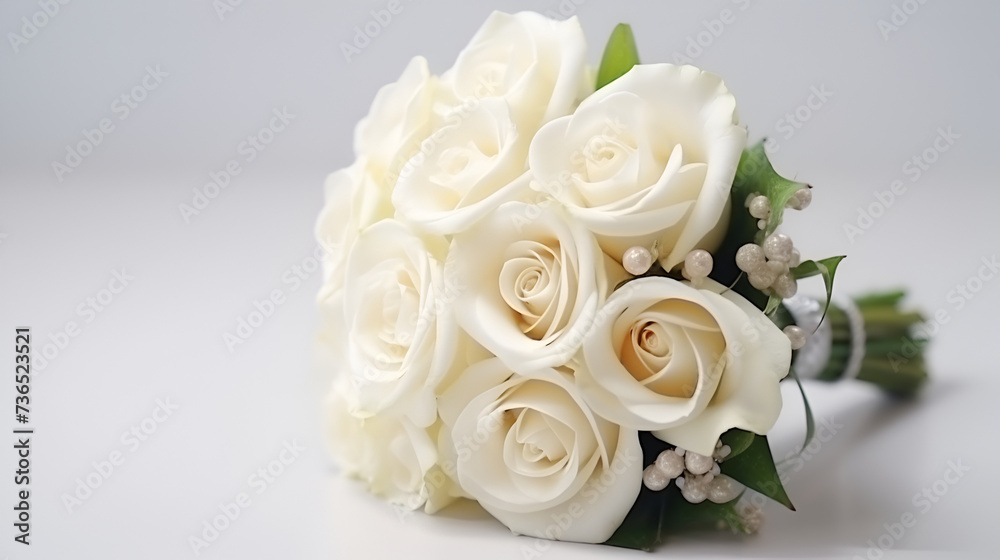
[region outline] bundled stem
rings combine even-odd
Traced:
[[[853,299],[864,321],[865,339],[865,353],[857,375],[858,379],[872,383],[891,393],[906,396],[914,394],[926,380],[928,376],[923,350],[929,341],[915,328],[925,320],[918,312],[900,310],[900,302],[906,294],[902,290],[872,294]],[[829,363],[817,379],[828,381],[836,381],[842,378],[846,372],[852,351],[851,317],[841,307],[831,304],[826,319],[832,327],[832,346]]]

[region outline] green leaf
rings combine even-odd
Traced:
[[[621,22],[613,30],[606,45],[598,71],[596,87],[598,90],[626,73],[635,65],[640,63],[634,36],[630,25]]]
[[[773,168],[767,156],[764,146],[764,140],[744,151],[739,163],[734,181],[733,192],[739,191],[744,197],[740,200],[741,208],[748,214],[745,204],[747,196],[755,193],[767,196],[770,201],[771,211],[765,230],[758,230],[755,234],[755,239],[759,242],[774,231],[782,223],[784,210],[787,203],[798,190],[811,187],[805,183],[793,181],[780,176]]]
[[[822,275],[826,290],[826,303],[824,309],[823,319],[827,312],[832,298],[834,277],[838,266],[845,256],[836,256],[817,261],[806,261],[789,271],[797,280],[811,277],[817,275]]]
[[[725,460],[728,461],[742,453],[752,444],[756,434],[741,429],[733,428],[722,434],[721,439],[724,445],[730,446],[730,453]]]
[[[693,504],[684,499],[676,485],[673,481],[667,488],[658,492],[654,492],[643,486],[637,500],[623,522],[611,537],[604,544],[619,547],[647,551],[651,551],[671,536],[689,534],[695,531],[706,531],[727,528],[738,533],[749,533],[736,508],[739,498],[723,504],[716,504],[707,500],[698,504]]]
[[[781,224],[785,205],[795,192],[803,188],[808,188],[807,184],[786,179],[777,174],[768,160],[763,141],[743,151],[736,171],[730,195],[732,210],[729,227],[725,239],[714,255],[715,266],[711,277],[723,285],[731,285],[741,275],[735,263],[735,255],[739,248],[748,243],[760,243]],[[771,204],[771,213],[765,230],[758,229],[757,220],[750,215],[746,205],[747,199],[755,194],[768,196]],[[735,284],[734,289],[762,310],[775,309],[780,301],[770,303],[768,296],[751,286],[745,276]]]
[[[780,503],[790,509],[795,510],[780,480],[766,436],[756,435],[750,445],[739,455],[720,464],[721,472],[750,488]]]
[[[768,299],[767,304],[764,310],[764,314],[769,316],[773,313],[776,312],[783,302],[783,298],[779,296],[775,295],[771,295]]]
[[[811,442],[815,434],[815,421],[813,413],[801,380],[792,367],[789,372],[795,381],[802,397],[805,412],[806,422],[806,433],[804,441],[801,448],[795,455],[800,457]],[[791,460],[789,457],[786,462]]]

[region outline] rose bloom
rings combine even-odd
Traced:
[[[510,201],[466,231],[454,237],[446,268],[446,276],[451,284],[463,286],[456,299],[457,320],[466,332],[516,372],[525,373],[540,368],[563,365],[576,353],[598,310],[617,283],[628,277],[621,266],[601,252],[592,234],[557,205],[532,205]]]
[[[441,397],[441,415],[444,425],[441,434],[441,456],[446,463],[453,465],[461,490],[515,533],[550,539],[594,543],[605,542],[619,526],[637,498],[642,482],[643,458],[636,430],[616,425],[593,413],[574,384],[572,372],[566,368],[537,370],[532,376],[512,375],[511,370],[495,358],[472,365]]]
[[[549,120],[570,113],[577,102],[592,90],[585,62],[586,52],[584,36],[578,20],[554,21],[535,13],[524,12],[512,15],[494,12],[459,56],[453,68],[442,76],[441,83],[453,100],[441,104],[434,114],[422,140],[401,153],[400,164],[391,166],[396,178],[392,199],[400,218],[423,230],[438,234],[450,234],[462,231],[504,202],[523,198],[528,194],[527,152],[531,139],[540,126]]]
[[[348,412],[356,390],[343,377],[338,379],[327,399],[326,410],[331,445],[338,463],[344,474],[361,480],[372,493],[394,504],[413,510],[423,507],[431,514],[450,502],[457,493],[449,479],[437,470],[438,453],[436,442],[428,430],[417,426],[405,416],[382,414],[361,418]]]
[[[670,278],[652,277],[631,281],[610,296],[582,347],[582,363],[577,367],[576,380],[595,412],[616,423],[643,431],[651,431],[663,441],[710,456],[720,435],[733,427],[761,434],[767,433],[776,421],[782,406],[779,382],[789,372],[791,351],[789,338],[758,309],[740,295],[711,280],[704,280],[703,290]]]
[[[436,417],[435,389],[454,365],[460,339],[447,298],[442,264],[425,242],[402,223],[385,219],[360,233],[347,259],[345,288],[342,304],[347,369],[356,392],[356,401],[349,403],[352,414],[364,418],[390,409],[405,413],[417,426],[429,426]]]
[[[736,101],[719,77],[690,66],[653,64],[636,66],[583,101],[572,115],[556,119],[541,128],[530,145],[529,165],[535,179],[532,187],[546,192],[566,206],[577,219],[596,234],[604,251],[620,261],[624,252],[632,246],[658,247],[659,261],[667,271],[680,264],[692,249],[714,250],[724,237],[730,210],[730,193],[735,171],[746,142],[746,129],[737,126]]]

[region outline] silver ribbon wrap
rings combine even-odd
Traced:
[[[819,377],[829,362],[832,346],[832,328],[828,320],[823,320],[824,304],[816,299],[802,295],[796,295],[791,298],[785,299],[783,303],[793,318],[796,324],[809,335],[804,346],[798,350],[792,366],[801,379],[814,379]]]
[[[823,318],[824,302],[808,296],[797,295],[783,302],[797,325],[810,334],[805,345],[797,353],[793,366],[800,379],[816,379],[825,370],[829,362],[832,348],[832,328],[828,319]],[[848,298],[836,300],[836,305],[845,313],[849,324],[851,340],[851,348],[847,364],[838,379],[855,379],[859,373],[866,350],[866,334],[863,316],[854,301]]]

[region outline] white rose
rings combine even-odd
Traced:
[[[714,250],[724,235],[728,221],[730,191],[739,159],[746,142],[746,130],[738,126],[735,99],[719,77],[687,65],[654,64],[638,65],[582,102],[573,115],[556,119],[539,130],[530,147],[529,164],[536,180],[532,187],[545,191],[568,207],[576,217],[597,235],[603,250],[620,261],[625,249],[638,245],[649,247],[659,241],[659,260],[667,271],[679,264],[695,248]]]
[[[762,312],[738,294],[709,279],[700,290],[686,283],[663,277],[650,277],[631,281],[611,295],[583,346],[583,361],[576,374],[577,382],[596,413],[624,426],[651,432],[666,442],[710,456],[720,435],[732,427],[765,434],[773,427],[782,406],[779,382],[789,371],[791,352],[789,339]]]
[[[327,399],[326,408],[329,427],[330,444],[337,462],[346,475],[361,479],[371,492],[395,504],[414,510],[424,505],[431,513],[452,499],[448,494],[447,480],[432,477],[438,458],[437,446],[427,430],[417,426],[407,418],[385,415],[377,415],[362,419],[349,413],[349,408],[353,390],[346,383],[338,382]],[[439,480],[445,484],[435,484]]]
[[[490,96],[503,98],[510,107],[512,118],[522,135],[529,137],[545,122],[570,113],[578,101],[593,91],[593,82],[587,68],[586,39],[577,17],[561,21],[550,19],[533,12],[521,12],[513,15],[494,11],[457,58],[455,65],[441,77],[460,99],[478,99]]]
[[[524,198],[528,194],[527,152],[532,136],[547,120],[570,113],[577,101],[589,92],[590,82],[585,63],[586,50],[583,32],[576,18],[560,22],[527,12],[511,15],[495,11],[459,56],[454,67],[442,76],[443,87],[460,102],[445,109],[438,108],[418,150],[413,150],[398,168],[392,200],[398,211],[399,218],[431,233],[450,234],[462,231],[504,202]]]
[[[349,167],[336,171],[327,177],[324,187],[326,201],[316,223],[315,235],[324,252],[324,279],[319,298],[321,303],[329,296],[343,288],[347,255],[363,229],[379,221],[392,217],[394,212],[389,199],[389,193],[374,175],[378,173],[377,166],[367,158],[362,157]]]
[[[601,252],[592,234],[571,218],[557,205],[532,205],[511,201],[503,205],[468,230],[455,236],[448,259],[448,282],[464,286],[456,297],[457,319],[466,332],[515,371],[527,373],[539,368],[563,365],[576,353],[597,311],[619,281],[627,277],[622,267]]]
[[[527,150],[530,139],[519,132],[512,120],[507,104],[499,97],[475,101],[452,110],[444,119],[442,125],[424,140],[418,152],[401,167],[392,196],[399,218],[423,230],[438,234],[450,234],[463,230],[504,202],[522,197],[529,190],[526,169]]]
[[[515,375],[496,358],[472,365],[441,397],[442,434],[442,460],[455,466],[456,476],[462,490],[515,533],[560,540],[594,543],[605,541],[614,533],[633,505],[642,484],[642,454],[636,430],[617,426],[592,413],[573,383],[571,372],[544,369],[529,377]]]
[[[429,73],[426,59],[419,56],[412,59],[396,82],[384,86],[377,92],[367,116],[360,121],[355,129],[354,143],[356,155],[366,157],[385,170],[388,176],[377,179],[386,180],[390,188],[400,167],[419,147],[430,131],[435,113],[435,105],[443,102],[455,104],[454,97],[446,87],[442,86],[439,79]]]
[[[347,260],[343,305],[346,334],[347,367],[357,391],[357,401],[352,403],[351,412],[362,417],[368,417],[388,409],[405,412],[418,426],[430,425],[436,416],[435,389],[453,365],[459,338],[449,306],[441,263],[432,255],[424,241],[399,222],[386,219],[366,229],[356,241]]]

